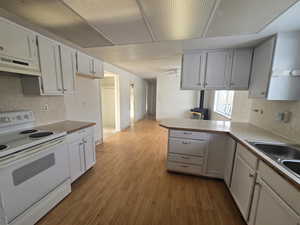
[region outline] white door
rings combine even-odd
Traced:
[[[37,56],[36,41],[34,33],[20,28],[15,25],[9,23],[5,21],[0,20],[0,28],[1,32],[0,39],[0,54],[10,56],[8,57],[13,57],[17,59],[29,61],[38,61]]]
[[[75,90],[76,69],[76,54],[75,50],[65,46],[60,46],[60,50],[62,69],[63,83],[63,87],[64,93],[73,93]]]
[[[227,150],[226,155],[225,161],[224,176],[224,180],[228,188],[230,188],[231,184],[232,172],[233,172],[234,160],[235,156],[236,148],[237,145],[235,140],[230,137],[229,136],[228,141],[229,141]]]
[[[206,53],[196,53],[194,54],[184,54],[182,62],[181,86],[181,89],[186,90],[198,90],[203,88],[204,86],[204,77],[205,69],[206,57]]]
[[[249,97],[254,98],[265,98],[267,94],[269,81],[271,73],[274,48],[275,42],[275,38],[271,38],[271,39],[265,42],[259,46],[254,49],[254,52],[252,70],[251,79],[249,91]]]
[[[244,49],[235,49],[234,52],[233,60],[231,77],[230,84],[230,89],[237,90],[247,90],[249,87],[250,75],[251,71],[252,55],[252,49],[246,48]]]
[[[85,171],[85,163],[84,148],[84,144],[82,139],[79,139],[75,141],[71,143],[70,142],[68,146],[69,150],[70,166],[71,183],[72,182],[76,180],[76,179],[82,175]]]
[[[252,195],[254,189],[255,177],[255,172],[237,153],[235,160],[234,170],[233,171],[231,185],[230,190],[234,199],[236,202],[245,220],[248,220],[249,211],[251,203]]]
[[[258,185],[256,185],[256,189],[254,198],[258,199],[253,206],[251,212],[251,216],[250,225],[299,225],[299,217],[269,186],[260,179]]]
[[[94,75],[94,71],[93,58],[83,53],[79,52],[77,52],[77,59],[78,73],[85,75]]]
[[[38,37],[39,53],[40,60],[42,79],[42,90],[44,94],[63,94],[62,80],[61,65],[59,51],[59,45],[55,42],[40,36]]]
[[[85,160],[85,170],[87,170],[91,168],[96,162],[96,158],[95,145],[94,136],[93,132],[88,132],[88,136],[87,134],[83,139],[84,144]]]
[[[99,78],[104,78],[104,69],[103,62],[97,59],[94,59],[93,62],[95,76]]]
[[[216,51],[208,52],[207,55],[206,69],[205,80],[205,88],[212,89],[228,89],[232,65],[232,50],[225,50],[223,51]]]

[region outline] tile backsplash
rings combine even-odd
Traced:
[[[17,75],[5,74],[1,73],[0,78],[0,111],[20,110],[24,109],[33,111],[38,125],[60,121],[64,120],[65,116],[64,97],[62,96],[46,96],[24,95],[22,91],[21,80]],[[46,105],[48,106],[48,110],[41,110]]]
[[[249,122],[255,125],[264,129],[270,130],[272,132],[285,137],[294,141],[300,144],[300,101],[270,101],[259,99],[253,99],[251,109]],[[284,112],[286,111],[291,112],[291,117],[289,122],[285,123],[281,121],[276,120],[276,116],[278,112]],[[263,111],[262,115],[260,112],[254,112],[258,110],[262,110]]]

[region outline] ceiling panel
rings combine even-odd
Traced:
[[[233,35],[237,35],[254,33],[258,32],[264,28],[268,24],[299,0],[221,0],[221,1],[208,28],[207,32],[206,37],[212,37]]]
[[[31,23],[42,27],[57,35],[77,44],[82,47],[105,46],[112,45],[112,43],[105,38],[99,33],[89,25],[79,16],[63,3],[58,0],[8,0],[0,2],[0,7],[9,12],[27,20],[27,21]]]
[[[137,0],[140,4],[142,11],[151,27],[155,38],[160,41],[163,40],[179,40],[197,38],[201,37],[204,31],[215,5],[216,0]]]
[[[90,24],[94,26],[100,30],[105,36],[115,44],[127,44],[148,42],[152,42],[152,39],[149,30],[148,30],[138,6],[135,0],[100,0],[63,0],[66,4],[84,18]]]

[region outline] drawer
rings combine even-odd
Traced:
[[[167,169],[170,171],[180,172],[190,174],[198,175],[202,175],[202,166],[193,165],[181,163],[171,162],[167,162]]]
[[[207,150],[208,144],[208,140],[197,140],[187,139],[173,138],[169,138],[169,153],[173,153],[189,155],[200,156],[204,156]]]
[[[191,131],[177,130],[170,130],[170,137],[180,138],[197,139],[202,139],[207,140],[209,139],[209,135],[208,133],[200,132]]]
[[[173,161],[183,163],[191,164],[202,165],[204,164],[204,160],[203,157],[198,157],[186,155],[175,154],[169,153],[168,156],[168,161]]]
[[[262,161],[259,161],[259,165],[258,170],[259,176],[270,186],[272,190],[278,194],[290,207],[294,209],[297,214],[300,214],[300,191],[286,180],[270,167]]]
[[[247,162],[250,167],[254,170],[256,170],[257,169],[258,159],[252,152],[240,144],[237,144],[237,155],[238,153],[240,157]]]

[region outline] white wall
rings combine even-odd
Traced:
[[[147,85],[145,80],[133,74],[123,70],[115,66],[108,63],[104,63],[104,70],[118,75],[119,79],[120,106],[120,129],[122,130],[130,126],[130,84],[134,82],[135,92],[135,120],[140,120],[145,116],[146,112],[146,89]]]
[[[159,120],[166,118],[189,118],[190,116],[189,110],[198,106],[198,92],[194,91],[186,91],[180,90],[180,75],[159,75],[157,78],[157,86],[156,109],[156,119]]]

